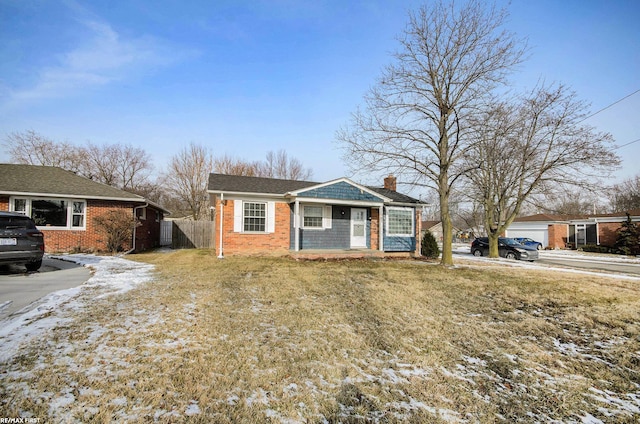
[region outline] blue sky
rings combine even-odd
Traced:
[[[314,180],[323,181],[348,175],[335,142],[335,130],[345,124],[398,46],[396,39],[406,24],[408,10],[417,8],[423,2],[383,0],[358,1],[322,0],[225,1],[131,0],[118,2],[104,1],[0,0],[0,137],[31,129],[52,139],[80,144],[85,142],[130,144],[146,149],[160,172],[169,158],[190,142],[206,145],[217,155],[227,154],[260,161],[268,151],[283,149],[314,170]],[[517,89],[533,88],[540,80],[565,83],[591,104],[593,113],[640,89],[640,0],[513,0],[509,6],[509,28],[528,40],[531,57],[513,78]],[[619,146],[640,139],[640,92],[588,120],[591,125],[613,134]],[[640,141],[619,149],[624,161],[616,179],[629,178],[639,173]],[[0,162],[8,162],[8,155],[0,150]]]

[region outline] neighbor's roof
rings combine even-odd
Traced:
[[[588,217],[585,215],[564,215],[542,214],[538,214],[534,215],[515,218],[513,222],[562,222],[569,221],[575,219],[582,219]]]
[[[252,193],[257,194],[267,194],[284,195],[287,193],[315,186],[323,183],[314,182],[258,177],[239,176],[211,173],[209,179],[208,190],[214,192]],[[398,203],[408,203],[421,204],[422,202],[407,195],[383,188],[367,186],[367,188]]]
[[[624,218],[628,212],[630,216],[640,216],[640,209],[635,209],[624,212],[620,212],[604,214],[580,215],[563,215],[543,214],[539,214],[516,218],[513,222],[563,222],[579,220],[585,220],[599,218],[612,218],[619,217]]]
[[[423,229],[430,229],[442,223],[440,222],[442,221],[428,220],[423,220],[421,224]]]
[[[83,177],[58,167],[15,164],[0,164],[0,193],[14,195],[48,196],[96,199],[128,201],[137,202],[147,202],[143,197]]]

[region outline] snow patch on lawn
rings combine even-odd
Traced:
[[[77,263],[89,268],[93,271],[93,275],[83,284],[77,287],[54,292],[41,299],[36,307],[22,314],[8,318],[1,322],[0,329],[0,363],[9,361],[19,354],[21,345],[39,337],[54,328],[72,320],[73,312],[83,310],[85,303],[79,297],[90,289],[94,299],[124,293],[141,284],[152,280],[153,266],[127,260],[120,257],[106,257],[83,254],[70,255],[52,256],[53,258]],[[96,329],[98,335],[102,329]]]

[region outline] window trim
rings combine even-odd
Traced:
[[[325,217],[324,206],[315,204],[308,205],[302,205],[302,212],[301,216],[302,224],[301,228],[308,230],[321,230],[325,229],[325,221],[324,223]],[[320,226],[311,226],[305,225],[306,209],[308,208],[316,208],[320,209],[320,216],[314,216],[310,218],[320,218]]]
[[[268,232],[268,206],[267,202],[255,201],[242,201],[242,233],[255,234],[264,234]],[[257,204],[264,205],[264,217],[246,216],[245,213],[245,209],[247,204]],[[257,230],[247,230],[245,218],[264,219],[264,230],[261,231]]]
[[[9,210],[15,212],[28,216],[33,219],[32,201],[37,200],[45,200],[66,202],[66,226],[39,225],[38,228],[42,230],[68,230],[81,231],[86,230],[87,212],[87,199],[56,198],[54,197],[37,197],[15,196],[11,196],[9,200]],[[25,210],[19,211],[15,209],[15,200],[25,200]],[[73,226],[73,216],[82,215],[82,226]],[[74,213],[74,203],[83,203],[83,210],[82,214]]]
[[[395,237],[414,237],[415,233],[415,209],[407,207],[387,207],[385,217],[385,228],[386,236]],[[411,216],[411,226],[410,233],[391,233],[389,229],[391,211],[402,211],[409,212]]]

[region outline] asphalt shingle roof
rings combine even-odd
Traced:
[[[25,194],[79,197],[93,199],[126,200],[137,202],[145,202],[143,197],[94,181],[57,167],[16,164],[0,164],[0,193],[9,194]]]
[[[208,190],[218,192],[254,193],[273,194],[283,195],[289,192],[315,186],[322,183],[315,182],[256,177],[240,176],[211,173],[209,179]],[[366,187],[369,189],[398,203],[423,203],[418,200],[397,192],[383,188],[373,187]]]

